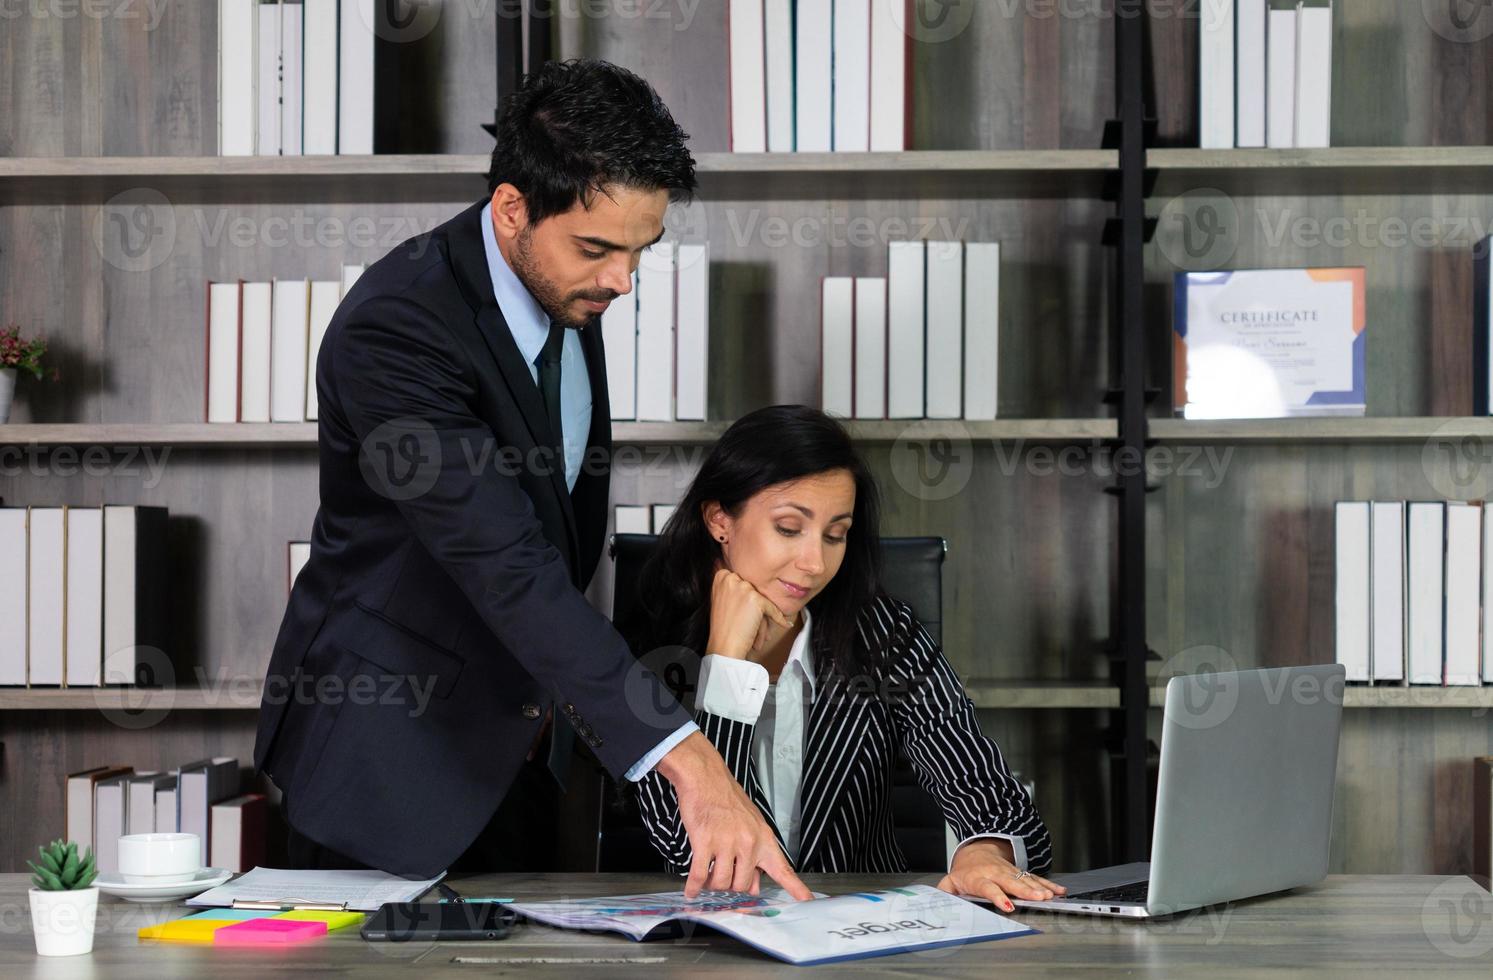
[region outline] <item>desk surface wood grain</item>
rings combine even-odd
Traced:
[[[1094,969],[1168,978],[1206,972],[1211,979],[1268,975],[1359,976],[1368,971],[1488,977],[1493,964],[1493,898],[1469,878],[1421,876],[1334,876],[1315,886],[1146,923],[1019,911],[1014,916],[1042,933],[1005,941],[822,966],[815,973],[982,978],[996,973],[1060,977]],[[374,978],[440,975],[613,976],[766,976],[796,971],[725,937],[700,930],[679,940],[635,943],[614,935],[575,933],[522,924],[506,942],[369,944],[350,928],[313,943],[274,953],[137,940],[139,927],[186,914],[181,905],[135,905],[101,897],[94,950],[89,956],[49,959],[34,955],[24,875],[0,874],[0,975],[7,977],[211,978],[215,980],[342,973]],[[538,899],[662,891],[677,886],[673,878],[639,875],[494,875],[453,878],[452,885],[463,894]],[[805,878],[813,889],[832,894],[905,883],[905,877],[820,875]]]

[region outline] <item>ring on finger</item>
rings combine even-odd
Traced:
[[[1014,878],[1015,881],[1020,881],[1031,873],[1024,869],[1018,871]]]

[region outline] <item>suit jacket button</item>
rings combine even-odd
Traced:
[[[531,703],[527,703],[522,706],[521,711],[522,715],[527,719],[533,720],[539,718],[541,714],[541,709],[537,704]]]

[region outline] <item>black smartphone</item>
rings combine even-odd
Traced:
[[[360,932],[363,939],[374,941],[406,942],[413,941],[424,942],[454,940],[500,940],[506,938],[517,916],[503,904],[491,902],[449,902],[445,903],[386,903],[362,925]]]

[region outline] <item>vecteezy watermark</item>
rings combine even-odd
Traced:
[[[1435,948],[1447,956],[1462,959],[1485,957],[1493,952],[1493,895],[1465,876],[1445,881],[1430,892],[1422,905],[1421,922],[1423,933]]]
[[[1200,188],[1177,196],[1168,201],[1159,214],[1155,239],[1163,253],[1174,266],[1180,269],[1209,271],[1221,268],[1232,260],[1238,248],[1241,228],[1239,211],[1233,199],[1221,190],[1210,188]]]
[[[0,446],[0,477],[33,476],[69,477],[78,475],[130,479],[142,477],[141,488],[152,489],[159,485],[171,452],[171,447],[131,446],[15,445]]]
[[[1245,234],[1267,249],[1399,249],[1403,248],[1469,250],[1479,255],[1493,227],[1489,222],[1474,214],[1423,216],[1380,215],[1361,207],[1348,214],[1322,216],[1297,212],[1294,208],[1259,207],[1243,211],[1232,197],[1217,188],[1205,187],[1189,190],[1170,199],[1158,215],[1156,242],[1162,253],[1178,270],[1211,271],[1231,263]]]
[[[1260,683],[1265,700],[1272,705],[1287,703],[1302,705],[1326,703],[1343,705],[1345,685],[1340,677],[1325,680],[1308,671],[1266,673],[1255,676],[1240,676],[1239,666],[1228,650],[1207,644],[1188,647],[1164,661],[1158,679],[1164,686],[1174,678],[1182,678],[1175,711],[1168,711],[1167,721],[1194,730],[1212,729],[1227,722],[1237,709],[1242,685]]]
[[[1199,939],[1204,946],[1216,946],[1224,940],[1234,909],[1233,903],[1223,903],[1205,907],[1171,912],[1160,906],[1153,906],[1154,915],[1140,920],[1124,920],[1123,929],[1126,934],[1143,933],[1147,935],[1193,937],[1189,942]],[[1074,912],[1048,912],[1032,923],[1043,931],[1070,936],[1091,933],[1114,936],[1116,919]]]
[[[946,216],[891,216],[875,219],[868,216],[817,214],[791,218],[771,213],[759,207],[731,207],[724,208],[725,229],[733,246],[740,250],[756,244],[770,249],[791,248],[880,248],[891,242],[912,240],[957,241],[971,237],[969,216],[950,219]]]
[[[369,5],[353,4],[360,18],[376,37],[384,41],[396,43],[409,43],[421,40],[430,34],[440,21],[447,0],[374,0]]]
[[[440,433],[430,423],[418,417],[398,418],[382,422],[360,442],[359,467],[367,485],[379,495],[394,502],[413,500],[431,491],[443,473],[473,479],[489,472],[506,478],[529,476],[547,479],[565,471],[563,461],[553,447],[532,445],[522,446],[500,443],[493,435],[474,432]],[[671,479],[681,493],[710,449],[704,446],[664,445],[637,446],[623,444],[609,454],[597,446],[588,446],[580,458],[577,475],[662,478]]]
[[[997,469],[1006,478],[1021,473],[1037,477],[1049,476],[1118,478],[1145,474],[1149,479],[1178,478],[1201,480],[1204,489],[1215,489],[1224,482],[1234,451],[1233,446],[1156,445],[1142,452],[1132,447],[1107,445],[1100,440],[1057,446],[1040,443],[1028,445],[1024,440],[997,440],[992,447]]]
[[[1163,686],[1175,677],[1184,678],[1180,699],[1180,710],[1167,714],[1167,721],[1193,730],[1210,729],[1227,721],[1237,708],[1239,693],[1239,679],[1232,673],[1238,670],[1238,664],[1228,651],[1213,645],[1195,645],[1179,651],[1163,663],[1158,679]]]
[[[106,263],[124,271],[143,272],[157,268],[169,258],[175,247],[177,232],[176,214],[173,205],[163,194],[152,188],[130,188],[109,198],[95,213],[92,235],[96,247]]]
[[[11,20],[27,17],[38,20],[53,19],[66,21],[81,19],[96,20],[144,20],[144,31],[154,31],[158,26],[171,0],[0,0],[0,20]]]
[[[146,645],[139,645],[113,651],[104,657],[102,681],[105,686],[94,689],[95,705],[103,716],[118,727],[129,730],[141,730],[153,727],[165,719],[175,706],[177,698],[176,671],[172,661],[162,649]]]
[[[319,213],[302,208],[251,210],[178,206],[155,188],[137,187],[113,195],[96,211],[91,236],[100,255],[108,265],[127,272],[148,272],[160,266],[172,255],[179,240],[193,237],[205,250],[239,249],[260,252],[271,248],[389,250],[410,241],[405,257],[419,260],[429,240],[422,237],[438,225],[441,219],[395,214],[341,216]]]
[[[894,481],[908,495],[924,501],[940,501],[947,500],[961,493],[968,484],[973,472],[975,449],[967,430],[960,422],[947,422],[948,426],[955,431],[953,435],[927,438],[904,432],[891,447],[889,460]]]
[[[1477,43],[1493,35],[1493,0],[1422,0],[1422,13],[1426,22],[1435,33],[1448,40],[1460,43]]]
[[[383,423],[373,429],[361,443],[359,457],[359,470],[368,486],[385,499],[396,501],[409,501],[422,496],[433,488],[442,470],[443,450],[440,438],[431,424],[419,418],[397,418]]]
[[[911,4],[898,0],[875,0],[877,16],[890,15],[898,28],[913,40],[923,43],[943,43],[959,37],[972,23],[977,6],[990,0],[915,0]],[[993,0],[1011,9],[1003,12],[1007,17],[1015,16],[1024,0]]]
[[[186,216],[205,248],[216,250],[226,247],[257,250],[280,248],[325,248],[392,249],[411,239],[420,239],[404,254],[411,259],[421,258],[427,242],[419,237],[441,224],[440,219],[418,219],[408,215],[359,215],[349,218],[330,215],[318,215],[299,208],[268,214],[261,217],[226,208],[185,208]]]
[[[1493,492],[1493,445],[1483,436],[1467,432],[1458,420],[1450,420],[1439,425],[1423,445],[1421,459],[1422,469],[1429,483],[1441,497],[1451,500],[1471,501],[1485,499]]]
[[[288,704],[330,706],[346,703],[359,706],[404,707],[409,718],[418,718],[424,715],[440,681],[439,675],[397,673],[374,669],[372,663],[364,662],[347,676],[333,672],[312,674],[298,671],[291,676],[272,674],[266,676],[261,700],[267,705],[278,706]]]
[[[1176,479],[1200,480],[1205,489],[1215,489],[1224,482],[1235,450],[1232,446],[1155,445],[1142,452],[1132,447],[1115,446],[1098,439],[1059,445],[1015,439],[974,440],[961,422],[939,422],[954,429],[953,433],[929,437],[911,426],[896,439],[889,458],[895,484],[911,497],[929,501],[947,500],[962,492],[972,478],[976,453],[991,452],[995,472],[1006,478],[1018,476],[1110,479],[1144,474],[1149,480]]]

